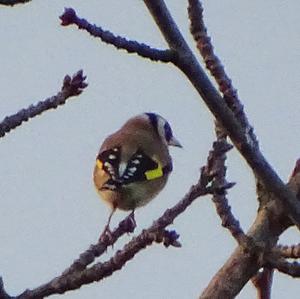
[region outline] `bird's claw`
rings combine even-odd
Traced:
[[[109,225],[106,225],[104,229],[99,238],[99,241],[105,243],[112,243],[113,237],[112,233],[109,227]]]
[[[136,224],[135,218],[134,209],[129,215],[130,220],[132,221],[132,224],[135,228]]]

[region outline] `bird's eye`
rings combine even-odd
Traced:
[[[172,130],[169,124],[167,122],[164,124],[164,128],[165,138],[168,143],[169,142],[173,135]]]

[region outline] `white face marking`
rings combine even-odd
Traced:
[[[161,136],[162,141],[163,141],[167,144],[166,138],[165,135],[165,131],[164,127],[166,123],[166,120],[161,117],[158,117],[157,120],[158,120],[157,127],[160,138]]]
[[[112,154],[110,154],[108,158],[111,160],[117,159],[116,158],[116,156]]]

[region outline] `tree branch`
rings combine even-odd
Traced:
[[[210,151],[206,168],[204,170],[207,176],[213,176],[212,186],[215,188],[219,188],[219,186],[223,186],[227,184],[226,175],[226,168],[225,164],[226,156],[226,152],[233,147],[227,143],[226,139],[226,135],[217,130],[217,141],[213,143],[213,150]],[[215,192],[213,195],[212,200],[216,206],[216,210],[218,214],[222,221],[222,226],[228,229],[239,244],[245,242],[246,237],[238,221],[231,212],[231,208],[226,197],[226,190],[223,192]]]
[[[297,245],[286,246],[288,245],[277,245],[275,249],[276,253],[277,251],[279,255],[280,254],[281,257],[287,258],[291,258],[296,259],[300,258],[300,244],[295,244]]]
[[[160,50],[152,48],[146,44],[140,43],[136,41],[128,40],[125,38],[120,36],[116,36],[112,33],[110,31],[104,30],[100,27],[91,24],[86,20],[77,16],[75,11],[71,8],[66,8],[64,12],[60,17],[61,21],[62,21],[61,25],[66,26],[73,24],[77,25],[79,29],[86,30],[91,35],[95,37],[99,37],[104,43],[110,44],[114,46],[118,49],[122,49],[127,51],[129,53],[134,53],[142,57],[147,58],[153,61],[167,62],[171,62],[176,60],[176,52],[169,50]]]
[[[11,299],[11,298],[6,292],[4,288],[4,286],[2,278],[0,276],[0,299]]]
[[[96,258],[100,256],[106,251],[108,247],[114,245],[117,240],[125,234],[133,232],[135,228],[135,225],[132,220],[130,215],[123,220],[119,223],[118,227],[111,232],[110,237],[105,236],[105,238],[98,241],[98,243],[90,246],[88,250],[80,254],[79,258],[75,260],[71,266],[67,269],[63,271],[62,276],[66,276],[76,272],[79,272],[85,269],[89,265],[94,262]]]
[[[275,200],[274,200],[268,204],[268,207],[259,211],[255,221],[247,234],[247,239],[251,241],[238,246],[231,256],[212,279],[206,289],[204,290],[199,298],[203,299],[218,298],[235,298],[243,287],[257,272],[265,263],[265,252],[269,253],[271,248],[277,243],[279,235],[286,229],[286,226],[282,220],[286,217],[281,211],[281,216],[278,214],[280,210]]]
[[[296,199],[295,195],[289,190],[276,173],[261,152],[257,143],[253,141],[249,133],[244,130],[227,105],[224,105],[224,101],[210,81],[198,62],[181,34],[167,8],[163,0],[152,1],[150,0],[143,0],[152,15],[169,46],[178,53],[178,58],[176,62],[177,67],[185,74],[196,89],[210,110],[226,131],[238,150],[243,156],[255,174],[258,179],[262,181],[268,191],[274,193],[283,204],[294,223],[300,228],[300,204]]]
[[[46,111],[51,109],[55,109],[59,106],[65,104],[66,100],[71,97],[79,95],[87,85],[85,82],[86,77],[84,76],[82,71],[79,71],[73,75],[72,78],[68,75],[65,76],[61,90],[58,94],[38,103],[34,105],[30,105],[28,108],[20,110],[20,111],[13,115],[5,117],[3,121],[0,124],[0,138],[4,136],[7,133],[19,126],[24,122]]]
[[[214,53],[210,38],[207,34],[207,30],[203,21],[203,10],[200,2],[193,0],[189,0],[188,14],[191,22],[190,30],[197,44],[197,48],[198,48],[207,68],[215,79],[219,87],[220,92],[224,95],[224,99],[228,106],[233,112],[237,118],[241,123],[242,127],[247,131],[251,131],[248,121],[243,111],[243,107],[238,98],[237,97],[237,92],[232,85],[231,81],[225,72],[224,68],[218,58]],[[238,221],[231,212],[231,208],[225,194],[214,194],[212,199],[216,207],[216,210],[222,221],[222,225],[229,230],[238,243],[244,242],[246,237]],[[226,168],[225,164],[226,158],[226,151],[220,158],[219,156],[217,175],[214,180],[215,185],[224,185],[226,182]],[[226,132],[219,122],[215,121],[215,133],[220,144],[224,147],[229,146]],[[257,142],[254,134],[251,139],[256,142]]]
[[[136,237],[135,237],[120,250],[109,260],[103,263],[98,263],[89,268],[79,272],[76,271],[66,275],[62,275],[39,287],[32,290],[28,290],[13,299],[27,299],[42,298],[54,294],[60,294],[70,290],[77,289],[83,285],[91,283],[95,281],[99,281],[106,277],[110,276],[114,272],[120,269],[140,251],[155,242],[160,242],[165,241],[161,237],[161,232],[164,232],[165,227],[171,224],[178,215],[184,212],[187,207],[197,198],[207,194],[206,185],[204,185],[206,181],[200,179],[198,183],[191,187],[189,191],[182,200],[173,207],[165,211],[163,215],[152,224],[149,228],[144,230]]]
[[[30,0],[0,0],[0,5],[14,6],[14,5],[18,4],[22,4],[32,1]]]
[[[229,136],[237,148],[251,167],[258,180],[262,182],[267,191],[270,192],[269,197],[274,193],[283,205],[278,205],[274,201],[269,203],[267,208],[261,210],[248,235],[253,240],[253,244],[262,244],[257,251],[250,250],[248,254],[245,254],[245,248],[239,246],[229,259],[212,280],[207,288],[202,294],[201,298],[232,298],[237,295],[244,285],[253,276],[254,276],[261,266],[261,256],[266,249],[269,248],[270,244],[275,245],[280,234],[286,229],[287,225],[282,207],[286,209],[295,224],[300,228],[300,206],[294,194],[281,180],[262,154],[257,143],[252,137],[253,132],[251,130],[245,131],[228,106],[224,105],[224,101],[212,84],[194,56],[181,34],[167,8],[163,0],[152,1],[150,0],[144,0],[146,5],[163,35],[170,48],[178,52],[177,66],[188,78],[202,97],[208,107]],[[278,219],[282,219],[282,223],[276,223]]]
[[[299,278],[300,276],[300,263],[298,262],[289,262],[284,258],[275,258],[271,256],[268,260],[268,265],[279,271],[288,275],[295,278]]]
[[[60,276],[53,279],[49,282],[33,290],[27,290],[13,299],[27,299],[42,298],[54,294],[60,294],[70,290],[74,290],[84,285],[95,281],[99,281],[106,277],[110,276],[114,272],[120,269],[139,252],[149,246],[154,242],[163,243],[166,247],[170,246],[179,247],[180,244],[178,240],[179,236],[175,231],[169,231],[165,228],[173,223],[176,217],[185,211],[198,197],[217,192],[224,192],[224,189],[233,187],[231,183],[226,186],[219,186],[215,188],[209,185],[213,178],[213,174],[205,171],[206,167],[202,167],[200,177],[196,185],[193,185],[181,201],[171,208],[166,210],[160,218],[155,221],[149,228],[144,230],[136,237],[129,242],[110,259],[106,262],[102,263],[97,263],[89,268],[86,267],[93,262],[97,256],[101,254],[107,244],[99,243],[95,246],[92,246],[84,253],[66,270]],[[217,169],[212,165],[217,162],[219,157],[223,152],[213,148],[206,163],[211,165],[212,169]],[[125,220],[120,223],[118,228],[112,233],[112,243],[117,235],[121,236],[122,232],[127,225]]]
[[[252,278],[252,282],[256,288],[257,289],[258,297],[256,298],[261,299],[271,299],[271,291],[273,279],[273,269],[272,269],[265,267],[261,270],[263,271],[258,271],[258,273]]]
[[[197,47],[205,63],[206,67],[210,72],[215,79],[218,85],[220,91],[223,95],[224,99],[228,106],[233,112],[236,118],[240,121],[241,125],[249,135],[254,143],[257,143],[256,137],[253,132],[253,129],[250,125],[246,116],[244,112],[244,108],[237,95],[237,90],[233,87],[232,82],[228,75],[227,75],[223,66],[220,60],[216,55],[212,44],[211,39],[208,35],[203,19],[203,9],[200,1],[196,0],[189,0],[188,13],[190,21],[190,31],[193,37],[196,42]]]

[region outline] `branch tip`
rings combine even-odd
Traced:
[[[149,46],[143,43],[127,39],[123,37],[114,35],[113,33],[108,30],[105,30],[97,26],[90,23],[84,18],[79,18],[73,8],[65,8],[64,13],[60,17],[62,27],[74,24],[80,29],[87,31],[91,36],[99,38],[104,42],[111,45],[115,46],[117,49],[121,49],[125,50],[129,53],[134,53],[144,58],[147,58],[153,61],[168,62],[175,62],[177,58],[177,53],[174,51],[169,49],[163,50],[156,49]]]
[[[46,111],[52,109],[56,109],[60,105],[65,104],[66,100],[72,96],[76,96],[82,93],[83,89],[89,85],[85,82],[86,76],[83,75],[83,71],[81,70],[72,76],[66,75],[63,81],[61,89],[56,95],[39,102],[35,105],[31,104],[28,108],[19,110],[20,111],[13,115],[5,117],[3,121],[0,124],[0,137],[3,137],[7,133],[19,126],[23,123],[36,116]]]
[[[61,25],[63,26],[67,26],[73,23],[77,17],[75,10],[72,8],[65,8],[65,9],[62,15],[59,17],[61,21]]]
[[[179,248],[182,246],[178,239],[179,239],[180,235],[174,230],[164,230],[161,236],[159,236],[158,234],[158,240],[157,238],[156,242],[162,242],[163,244],[166,248],[170,246],[177,247],[175,248]],[[161,237],[161,240],[160,238]]]

